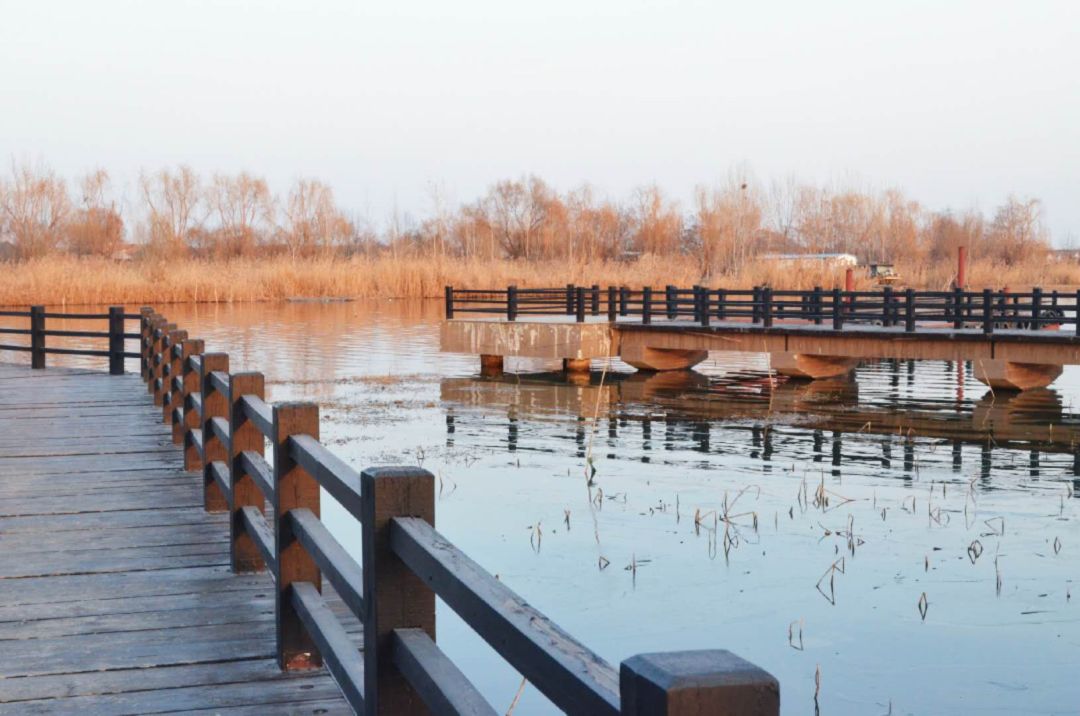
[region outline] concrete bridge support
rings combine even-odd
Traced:
[[[1014,390],[1021,391],[1048,387],[1063,371],[1063,366],[1054,364],[1026,363],[999,360],[975,360],[973,364],[974,376],[980,381],[996,390]]]

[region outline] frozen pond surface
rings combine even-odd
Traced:
[[[640,651],[728,648],[780,678],[784,714],[814,713],[815,673],[820,673],[820,714],[1080,714],[1080,555],[1079,370],[1069,367],[1050,390],[995,396],[971,377],[970,367],[939,362],[866,364],[851,382],[769,384],[763,360],[716,353],[691,376],[646,378],[616,364],[575,385],[547,364],[509,361],[502,379],[479,379],[477,358],[438,353],[439,303],[399,302],[163,306],[163,313],[213,350],[229,352],[233,370],[262,370],[271,400],[315,400],[322,405],[324,441],[356,468],[379,464],[420,464],[438,476],[438,529],[527,600],[614,664]],[[510,705],[521,679],[440,604],[438,641],[502,712]],[[342,542],[359,556],[358,528],[327,496],[323,516]],[[549,713],[550,706],[528,686],[514,714]]]

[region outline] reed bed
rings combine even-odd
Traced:
[[[327,257],[293,260],[286,257],[216,261],[193,259],[170,261],[143,260],[126,262],[56,255],[24,262],[0,262],[0,306],[51,305],[272,301],[290,299],[374,298],[437,298],[447,284],[463,287],[502,287],[513,283],[521,287],[557,286],[565,283],[638,286],[674,284],[743,287],[766,284],[781,289],[843,286],[844,269],[821,266],[787,266],[765,261],[751,262],[734,274],[703,276],[695,258],[644,257],[634,262],[568,263],[564,261],[534,261],[442,259],[418,257]],[[973,288],[989,287],[1022,290],[1036,284],[1049,288],[1074,289],[1080,286],[1080,265],[1038,262],[1007,266],[977,260],[968,266],[968,285]],[[903,287],[945,289],[953,279],[952,266],[928,263],[898,266]],[[861,268],[855,270],[856,289],[871,289],[874,283]]]

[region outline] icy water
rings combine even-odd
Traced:
[[[166,306],[163,313],[215,350],[229,352],[234,370],[262,370],[271,400],[315,400],[321,404],[323,439],[357,469],[376,464],[419,464],[437,475],[437,528],[510,587],[612,663],[644,651],[726,648],[758,664],[780,679],[784,714],[1080,714],[1080,461],[1080,369],[1068,368],[1050,390],[995,396],[971,377],[970,366],[938,362],[865,364],[851,381],[772,384],[764,378],[765,362],[734,354],[715,354],[691,376],[636,376],[623,366],[597,364],[589,381],[569,382],[550,364],[510,361],[502,379],[479,379],[477,357],[439,354],[439,303],[395,302]],[[438,642],[502,713],[513,701],[522,679],[440,604]],[[324,517],[347,548],[359,557],[359,531],[353,520],[325,496]],[[550,713],[551,705],[527,685],[514,714]],[[0,354],[0,360],[26,360],[25,355]]]

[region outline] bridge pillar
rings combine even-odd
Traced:
[[[563,371],[569,374],[589,374],[591,367],[591,359],[587,358],[564,358],[562,362],[563,367]]]
[[[486,377],[497,377],[502,375],[504,370],[504,357],[500,355],[481,354],[480,358],[481,368],[481,376]]]
[[[1012,362],[1001,360],[989,360],[981,359],[973,361],[974,376],[981,382],[996,390],[1015,390],[1019,391],[1047,387],[1063,372],[1062,365],[1052,364]]]
[[[770,357],[770,364],[772,369],[778,373],[789,377],[815,379],[833,378],[850,374],[860,364],[860,359],[848,357],[790,353],[784,352],[771,352]]]
[[[655,348],[634,344],[623,345],[619,357],[628,364],[641,371],[652,371],[687,370],[700,363],[708,357],[708,350]]]

